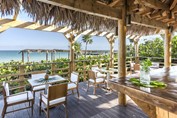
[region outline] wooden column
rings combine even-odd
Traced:
[[[164,47],[164,66],[166,67],[170,67],[171,65],[171,32],[170,34],[169,30],[165,30],[165,34]]]
[[[126,28],[124,24],[124,21],[123,20],[119,20],[118,23],[118,27],[119,25],[118,30],[118,38],[119,36],[118,43],[118,75],[119,79],[121,77],[125,77],[126,75]],[[122,105],[126,105],[126,95],[122,93],[119,93],[118,97],[119,99],[119,104]]]
[[[72,39],[70,42],[70,72],[74,71],[74,41]]]
[[[110,44],[110,67],[113,68],[114,68],[114,39],[112,37],[109,42]]]
[[[24,65],[20,65],[19,68],[19,75],[20,73],[19,78],[20,81],[19,82],[20,86],[25,86],[24,85],[24,80],[25,66]],[[24,89],[20,89],[20,91],[24,91]],[[25,87],[23,87],[23,88],[24,88]]]
[[[135,52],[135,63],[138,64],[139,62],[139,47],[138,42],[134,42]]]
[[[48,50],[46,53],[46,60],[48,63]]]
[[[119,78],[127,76],[126,75],[126,27],[125,23],[126,25],[126,21],[127,5],[127,0],[124,0],[124,5],[122,9],[122,19],[118,20],[118,76]],[[119,104],[122,105],[126,105],[126,95],[120,92],[118,94]]]
[[[30,58],[29,52],[27,52],[27,62],[29,62]]]
[[[22,50],[22,61],[24,64],[24,52]]]
[[[53,61],[53,52],[51,52],[51,61]]]

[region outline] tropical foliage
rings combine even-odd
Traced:
[[[139,55],[142,57],[163,57],[164,55],[164,51],[163,40],[159,39],[161,38],[157,38],[154,40],[150,40],[143,43],[139,45]]]
[[[81,42],[77,42],[77,40],[74,44],[74,52],[76,56],[77,59],[80,54],[81,56],[81,46],[82,46]]]
[[[14,82],[10,82],[10,87],[17,87],[21,85],[28,85],[25,87],[29,88],[28,83],[27,81],[17,82],[13,81],[19,79],[19,75],[18,77],[19,71],[19,66],[23,66],[24,68],[25,73],[28,73],[36,71],[41,71],[50,70],[51,72],[52,64],[51,62],[47,62],[43,60],[40,62],[30,62],[24,63],[17,61],[13,61],[5,63],[0,63],[0,74],[1,78],[0,79],[0,83],[4,81],[12,81]],[[80,56],[75,63],[76,69],[75,67],[75,71],[79,72],[80,76],[80,81],[83,81],[87,75],[87,69],[88,71],[91,67],[91,65],[100,65],[103,67],[105,67],[107,63],[108,63],[110,58],[109,55],[100,55],[98,56],[90,56],[86,57],[84,56]],[[61,75],[64,77],[68,77],[69,69],[69,60],[65,58],[59,58],[61,59],[57,59],[54,61],[55,67],[58,69],[54,72],[51,73],[53,73]],[[30,74],[26,74],[28,75],[25,75],[25,78],[29,79],[31,75]],[[17,90],[13,90],[12,93],[16,93],[19,92],[19,89],[15,89]],[[10,75],[11,74],[13,75]],[[10,76],[7,76],[8,75]]]
[[[93,42],[93,38],[92,40],[91,35],[85,35],[82,37],[82,41],[86,44],[85,47],[85,56],[86,58],[87,46],[88,44],[92,44]]]
[[[174,36],[172,40],[172,58],[177,58],[177,36]]]

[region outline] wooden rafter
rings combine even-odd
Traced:
[[[39,0],[38,1],[44,2],[46,3],[55,5],[65,8],[78,11],[90,14],[99,16],[107,18],[112,18],[110,19],[119,20],[117,19],[121,18],[121,11],[118,9],[112,8],[108,6],[97,3],[96,0],[76,0],[78,1],[72,0]]]
[[[15,28],[25,28],[29,26],[35,24],[32,22],[26,22],[22,24],[16,26]]]
[[[59,27],[54,29],[53,28],[52,32],[57,32],[65,27]]]
[[[98,3],[94,0],[76,0],[78,1],[72,0],[49,0],[39,0],[39,1],[54,5],[69,9],[79,11],[79,12],[83,12],[89,14],[103,17],[108,18],[115,20],[121,19],[122,18],[122,14],[121,10],[115,8],[109,7],[111,6],[103,5]],[[143,17],[142,19],[142,16],[134,14],[133,18],[132,19],[132,23],[135,24],[139,24],[144,26],[151,27],[166,29],[168,26],[160,21],[153,20],[148,18],[149,17]]]
[[[42,30],[50,26],[41,26],[35,29],[36,30]]]
[[[171,3],[170,10],[171,10],[176,6],[177,2],[177,0],[173,0],[172,5]]]
[[[113,2],[108,5],[108,6],[112,7],[121,2],[121,0],[114,0]]]
[[[155,28],[160,28],[167,29],[168,27],[168,26],[160,21],[150,19],[147,17],[142,16],[137,14],[132,14],[131,17],[132,15],[131,19],[133,24],[142,25],[143,26]]]
[[[109,34],[110,34],[108,31],[107,33],[102,36],[105,37]]]
[[[139,0],[137,1],[141,1],[139,2],[146,6],[150,8],[157,9],[169,10],[169,6],[168,5],[163,3],[158,0]]]

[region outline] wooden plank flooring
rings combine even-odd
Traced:
[[[128,101],[128,105],[126,107],[120,106],[118,104],[117,93],[113,92],[108,92],[103,89],[99,88],[98,87],[96,95],[93,95],[93,89],[91,86],[88,92],[86,92],[87,84],[85,83],[80,83],[79,88],[80,95],[80,99],[78,99],[76,94],[68,96],[68,114],[69,118],[147,118],[147,115],[142,112],[131,100]],[[24,110],[7,114],[5,118],[32,118],[30,109],[26,109],[28,110]],[[65,115],[64,108],[61,104],[61,106],[55,107],[51,109],[50,110],[50,118],[65,118]],[[43,112],[40,117],[39,115],[39,109],[38,107],[39,99],[38,95],[36,95],[34,109],[34,113],[33,118],[45,118],[45,114]],[[20,105],[16,105],[7,109],[10,110],[20,108],[27,105],[28,104],[22,104]],[[1,97],[0,104],[0,110],[2,111],[3,102]]]

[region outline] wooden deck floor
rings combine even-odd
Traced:
[[[106,92],[105,90],[101,89],[97,89],[97,95],[93,95],[93,89],[91,86],[88,92],[86,92],[87,84],[85,83],[80,83],[79,89],[80,95],[80,99],[77,98],[76,95],[70,95],[68,98],[68,112],[69,118],[147,118],[147,115],[146,115],[130,100],[129,99],[127,107],[119,106],[118,103],[117,97],[117,93],[113,92]],[[5,118],[32,118],[30,109],[26,110],[24,110],[7,114]],[[65,114],[63,106],[60,106],[50,109],[50,117],[53,118],[65,118],[64,114]],[[34,114],[33,118],[45,118],[45,114],[43,112],[41,116],[39,116],[38,107],[39,100],[37,96],[36,98],[34,108]],[[21,106],[17,105],[13,107],[10,107],[8,110],[14,109],[22,107],[27,104],[22,104]],[[0,110],[2,110],[3,102],[4,101],[0,100]]]

